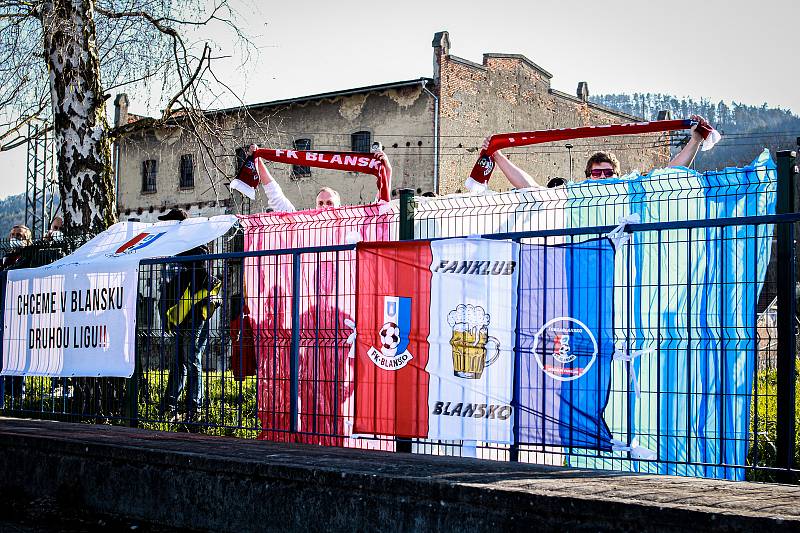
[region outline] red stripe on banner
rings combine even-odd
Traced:
[[[129,248],[137,244],[146,237],[151,234],[144,232],[137,235],[122,245],[117,249],[115,253],[119,254],[123,252]]]
[[[355,388],[355,410],[354,433],[362,433],[411,437],[426,437],[428,432],[428,396],[429,376],[425,370],[429,354],[431,271],[432,255],[429,242],[396,242],[391,244],[359,243],[357,250],[356,326],[357,330]],[[384,308],[386,296],[392,297],[411,298],[411,312],[408,351],[413,357],[405,366],[396,370],[387,370],[378,366],[368,355],[372,348],[380,350],[381,342],[379,334],[384,324]]]
[[[492,155],[496,151],[513,146],[525,146],[549,142],[584,138],[639,134],[688,129],[696,123],[687,119],[595,126],[497,134],[492,136],[487,150],[482,150],[476,163],[471,172],[470,177],[481,184],[489,181],[494,165]],[[707,126],[703,126],[702,131],[704,138],[711,132]]]

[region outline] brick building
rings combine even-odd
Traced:
[[[438,32],[433,39],[433,76],[410,80],[251,105],[246,107],[208,112],[227,135],[218,140],[218,151],[228,156],[215,166],[204,160],[193,137],[177,128],[150,129],[122,138],[116,148],[119,211],[123,220],[134,216],[149,221],[172,204],[187,207],[192,214],[259,211],[266,205],[260,193],[251,204],[237,195],[233,202],[225,184],[242,160],[243,148],[253,141],[273,147],[331,150],[368,150],[371,141],[381,141],[394,167],[393,187],[442,194],[461,192],[484,137],[497,132],[585,126],[638,121],[635,117],[588,102],[588,85],[582,81],[575,96],[550,88],[551,74],[521,54],[484,54],[482,64],[451,55],[448,32]],[[542,184],[554,176],[580,178],[587,154],[604,147],[616,152],[625,169],[648,169],[666,164],[670,151],[653,136],[631,138],[620,137],[576,142],[569,152],[564,144],[519,148],[506,154]],[[366,175],[273,164],[270,170],[298,209],[312,207],[318,189],[324,184],[339,190],[345,203],[369,203],[376,195],[372,178]],[[127,97],[117,97],[115,121],[119,125],[137,119],[127,113]],[[511,187],[499,171],[492,178],[492,189],[499,190]]]

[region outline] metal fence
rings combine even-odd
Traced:
[[[645,418],[645,410],[631,409],[631,364],[623,365],[613,378],[605,419],[616,439],[629,443],[634,425],[639,439],[657,452],[658,461],[634,460],[628,452],[604,452],[556,447],[518,438],[511,446],[482,443],[352,437],[353,359],[348,356],[356,285],[354,244],[249,252],[220,247],[208,256],[146,260],[141,263],[137,326],[137,363],[134,378],[6,378],[2,412],[6,415],[127,424],[146,428],[330,445],[610,469],[722,477],[730,470],[757,480],[797,479],[800,449],[797,431],[796,315],[794,229],[800,218],[794,207],[795,158],[790,153],[779,156],[778,179],[757,190],[743,181],[737,194],[747,206],[759,204],[767,194],[777,194],[777,215],[710,216],[693,201],[708,189],[690,194],[676,186],[661,200],[673,208],[646,206],[654,219],[669,211],[671,220],[628,225],[632,237],[626,257],[643,254],[652,258],[647,276],[623,268],[613,296],[624,311],[614,327],[614,341],[633,343],[632,330],[645,331],[659,361],[673,356],[674,371],[689,377],[664,391],[658,374],[639,374],[637,405],[647,405],[658,414],[670,400],[688,406],[707,404],[701,417],[670,428],[661,423],[636,425],[636,417]],[[576,205],[613,206],[610,216],[572,227],[554,227],[542,222],[563,216],[564,204],[540,211],[542,194],[568,202],[565,191],[518,193],[524,197],[540,194],[527,205],[483,197],[458,197],[474,218],[447,207],[444,199],[414,201],[407,191],[401,196],[399,238],[444,237],[482,233],[489,238],[508,238],[524,243],[561,244],[605,236],[613,227],[609,222],[631,202],[630,184],[616,185],[627,189],[614,195],[586,194]],[[209,318],[191,315],[188,328],[167,328],[164,314],[176,301],[165,287],[173,277],[188,276],[211,292],[219,281],[219,289],[206,306]],[[672,262],[681,261],[687,272],[698,266],[723,273],[739,268],[757,269],[759,256],[769,252],[752,244],[754,237],[774,235],[773,258],[762,285],[747,276],[712,278],[705,285],[675,274]],[[730,294],[740,294],[752,307],[741,322],[730,323],[724,318],[700,328],[690,325],[708,310],[699,308],[703,293],[718,299],[710,304],[725,309]],[[723,454],[708,454],[702,450],[729,445],[748,449],[746,464],[730,464]],[[638,323],[632,301],[634,293],[650,297],[652,320],[645,329]],[[703,376],[728,382],[706,395],[691,365],[706,367]],[[676,299],[682,299],[678,323],[689,323],[682,335],[664,318]],[[743,353],[737,372],[725,373],[718,361]],[[266,277],[292,280],[282,292],[258,281]],[[685,446],[691,450],[679,459],[670,456],[670,446]],[[485,227],[487,210],[515,214],[496,218]],[[713,196],[733,194],[732,185],[712,188]],[[736,257],[734,263],[708,263],[711,257]],[[251,307],[254,302],[271,312],[259,318]],[[727,177],[729,185],[739,178],[738,170]],[[739,420],[736,432],[726,421]]]

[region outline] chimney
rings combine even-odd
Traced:
[[[584,81],[578,83],[576,94],[579,99],[584,102],[588,101],[589,94],[588,83]]]
[[[443,31],[435,33],[432,44],[434,50],[433,67],[433,77],[436,87],[439,87],[440,83],[440,71],[441,63],[445,56],[449,55],[450,43],[448,31]]]
[[[119,127],[128,123],[128,109],[129,101],[126,93],[121,93],[116,96],[114,103],[115,108],[114,117],[114,126]]]

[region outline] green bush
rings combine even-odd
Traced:
[[[754,381],[753,397],[751,403],[751,438],[747,461],[748,465],[758,467],[773,468],[777,466],[777,457],[775,444],[777,436],[777,373],[774,368],[759,371]],[[800,364],[798,364],[796,373],[795,418],[795,434],[794,463],[796,468],[800,463]],[[757,469],[748,471],[748,479],[759,481],[776,481],[777,477],[774,471],[764,471]]]

